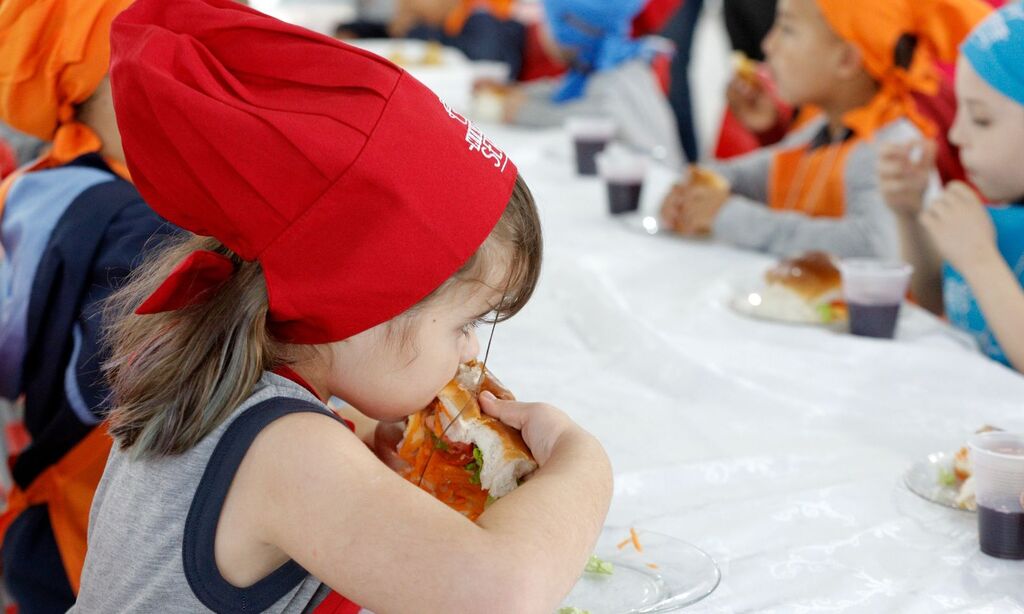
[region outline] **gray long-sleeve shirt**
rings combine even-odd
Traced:
[[[541,80],[523,85],[528,98],[516,117],[516,124],[533,127],[560,127],[570,117],[580,115],[599,115],[612,118],[618,123],[620,137],[631,146],[650,153],[658,151],[663,163],[673,168],[682,168],[685,160],[674,115],[649,63],[634,59],[613,69],[595,73],[587,83],[585,95],[581,98],[564,103],[555,103],[551,98],[561,83],[560,79]]]
[[[800,212],[774,210],[766,206],[773,161],[777,153],[810,142],[825,127],[825,119],[812,122],[805,128],[794,133],[776,146],[762,149],[732,161],[710,166],[732,183],[733,194],[720,211],[712,231],[717,239],[742,247],[785,257],[812,250],[823,250],[840,257],[866,257],[899,258],[900,252],[896,221],[883,199],[878,182],[877,165],[881,145],[888,142],[905,142],[922,138],[922,133],[907,120],[898,120],[883,127],[870,139],[856,142],[845,161],[844,178],[845,214],[840,218],[812,217]]]

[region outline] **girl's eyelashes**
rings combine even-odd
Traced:
[[[463,335],[468,335],[478,328],[487,321],[485,316],[480,316],[482,317],[477,318],[463,326],[460,330]]]
[[[980,128],[986,128],[990,126],[992,122],[987,118],[972,118],[972,123],[976,126]]]

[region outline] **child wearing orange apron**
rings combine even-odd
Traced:
[[[684,234],[711,233],[715,238],[742,247],[784,256],[810,250],[824,250],[839,256],[897,257],[899,249],[895,223],[882,198],[875,171],[881,143],[910,141],[933,132],[932,124],[916,109],[913,92],[936,93],[939,82],[934,60],[955,58],[959,41],[992,10],[982,0],[876,0],[855,3],[842,0],[780,0],[777,23],[764,43],[767,58],[783,99],[791,105],[818,107],[821,115],[778,145],[714,167],[731,184],[731,189],[682,184],[668,197],[663,210],[668,221]]]
[[[135,265],[148,242],[169,229],[143,202],[127,178],[107,83],[110,23],[128,0],[11,0],[0,3],[0,31],[4,40],[0,60],[0,121],[48,143],[40,158],[14,172],[0,186],[0,397],[24,400],[24,425],[32,441],[10,462],[14,485],[0,519],[4,579],[10,594],[22,613],[64,611],[74,603],[85,553],[89,508],[112,442],[100,423],[108,407],[100,366],[103,359],[100,306]]]

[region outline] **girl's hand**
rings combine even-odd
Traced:
[[[980,199],[972,188],[961,182],[952,182],[920,217],[920,221],[943,257],[964,276],[993,256],[999,257],[994,226]]]
[[[907,143],[891,143],[883,144],[880,150],[878,169],[881,192],[890,209],[900,217],[911,219],[919,215],[923,208],[923,202],[931,174],[935,168],[937,149],[936,142],[929,140]]]
[[[498,399],[487,390],[479,395],[480,408],[487,414],[520,431],[527,446],[530,450],[538,464],[542,466],[549,460],[560,437],[567,432],[580,428],[564,413],[551,405],[540,403],[527,403]]]
[[[726,94],[728,105],[733,114],[747,129],[756,134],[760,134],[769,131],[780,122],[779,111],[775,101],[763,86],[756,86],[738,76],[734,76],[728,86]]]

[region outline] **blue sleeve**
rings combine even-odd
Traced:
[[[109,225],[98,247],[90,270],[81,309],[72,331],[74,342],[72,355],[65,374],[65,389],[69,404],[79,419],[86,424],[99,423],[109,408],[109,390],[103,378],[102,365],[109,354],[104,345],[103,304],[125,281],[128,276],[143,260],[147,252],[151,251],[176,230],[157,216],[143,201],[139,200],[121,210]]]

